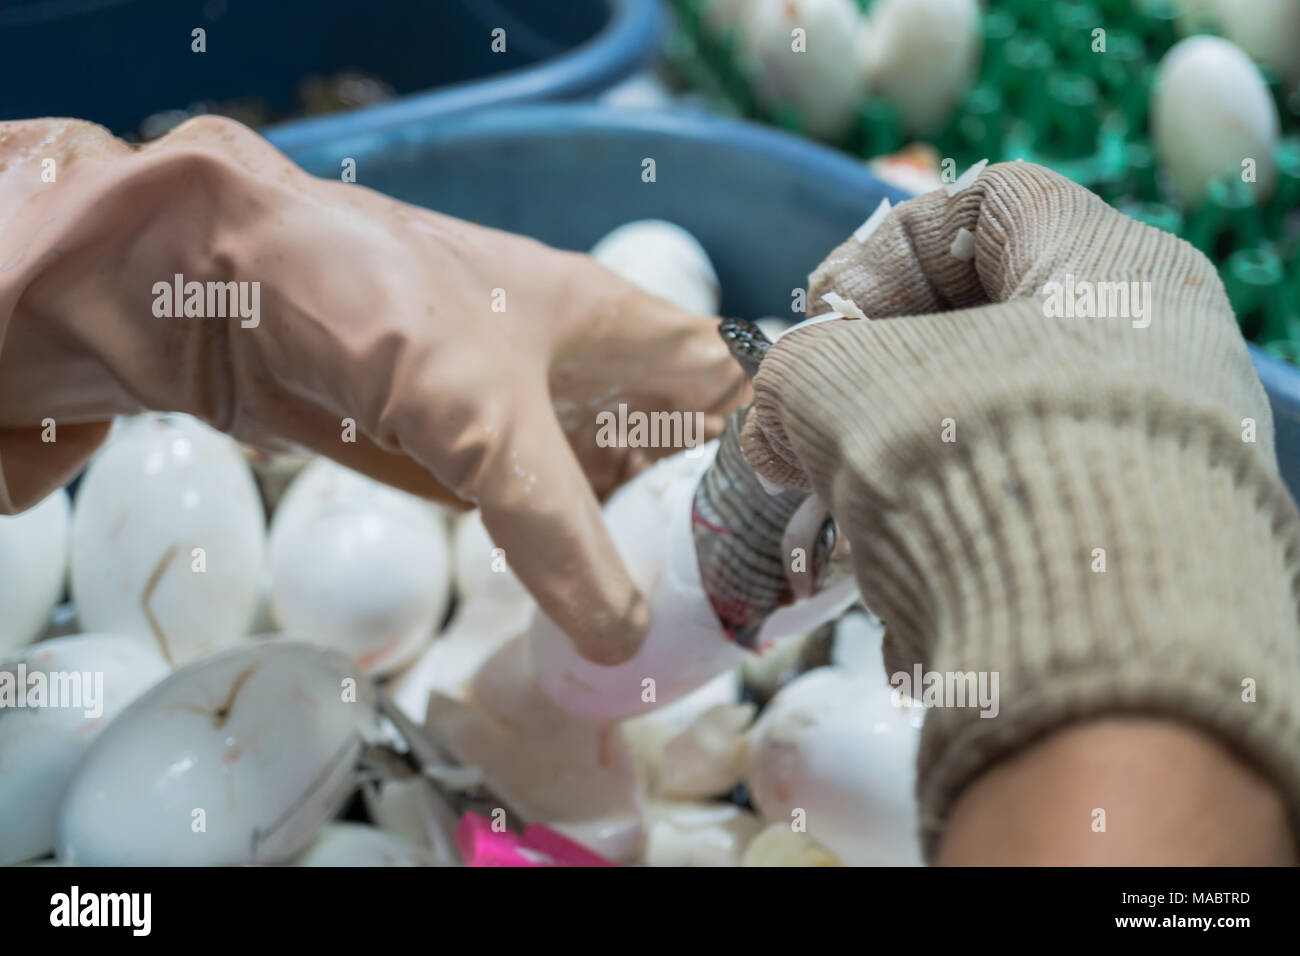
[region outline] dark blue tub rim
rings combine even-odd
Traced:
[[[505,103],[574,99],[600,92],[630,76],[657,55],[667,22],[658,0],[607,0],[612,9],[610,19],[596,35],[572,50],[544,62],[508,72],[406,95],[390,102],[321,117],[276,124],[263,131],[268,140],[286,152],[352,136],[356,131],[386,131],[406,126],[423,127],[444,116],[493,107]]]
[[[88,14],[134,2],[134,0],[30,0],[22,5],[0,7],[0,27],[38,23],[74,15]]]
[[[394,147],[486,138],[523,139],[538,137],[555,138],[587,132],[664,136],[758,155],[802,169],[807,177],[833,182],[851,197],[882,191],[894,202],[908,198],[908,194],[877,179],[864,163],[847,154],[778,129],[747,121],[686,110],[626,110],[590,103],[539,103],[503,106],[442,117],[432,126],[383,129],[347,130],[347,135],[327,142],[297,143],[281,148],[291,159],[304,164],[334,165],[338,158],[374,155]]]
[[[1273,405],[1275,420],[1283,411],[1288,422],[1293,425],[1300,426],[1300,369],[1253,344],[1247,343],[1252,361]]]

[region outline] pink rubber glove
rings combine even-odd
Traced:
[[[638,464],[636,449],[596,447],[597,414],[625,402],[630,410],[703,412],[707,430],[719,431],[723,415],[747,397],[743,375],[717,337],[714,322],[682,311],[626,283],[588,258],[400,203],[358,185],[311,178],[253,132],[230,120],[204,116],[141,148],[130,148],[97,126],[71,119],[0,123],[0,511],[22,510],[71,477],[103,438],[113,415],[148,409],[188,412],[241,440],[267,448],[288,440],[384,481],[430,497],[478,503],[494,540],[543,608],[591,659],[613,664],[633,654],[646,624],[646,605],[620,562],[601,521],[597,495],[609,492]],[[243,282],[245,312],[231,317],[167,317],[159,301],[180,274],[185,282]],[[58,441],[41,441],[51,419]]]

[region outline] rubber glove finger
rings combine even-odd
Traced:
[[[648,606],[623,564],[605,526],[597,498],[554,415],[540,401],[532,407],[546,409],[543,414],[521,418],[519,412],[481,461],[476,478],[465,488],[478,502],[485,526],[495,544],[504,550],[505,558],[543,610],[572,639],[580,654],[596,663],[613,665],[631,658],[639,648],[648,624]]]

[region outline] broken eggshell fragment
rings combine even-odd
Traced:
[[[744,853],[742,865],[758,867],[800,867],[839,866],[843,865],[832,853],[803,832],[794,830],[789,823],[773,823],[751,840]]]
[[[450,595],[450,573],[446,527],[428,503],[322,458],[309,465],[286,491],[272,523],[270,536],[271,612],[285,635],[352,655],[367,674],[384,674],[408,663],[431,640],[444,615]]]
[[[234,441],[187,415],[147,413],[125,422],[92,460],[78,491],[73,518],[71,589],[83,630],[134,635],[154,645],[176,667],[230,644],[248,632],[257,606],[265,540],[263,511],[248,467]]]
[[[357,784],[356,765],[364,743],[377,735],[373,688],[346,656],[302,644],[276,642],[237,648],[203,659],[175,672],[128,706],[95,742],[74,775],[59,814],[57,850],[61,862],[82,865],[224,865],[277,863],[291,860],[309,845]]]
[[[54,850],[58,808],[75,769],[97,734],[130,702],[170,672],[157,649],[127,636],[91,634],[54,638],[26,648],[0,663],[0,809],[0,866],[45,855]],[[23,706],[17,706],[16,692],[20,683],[30,689],[38,672],[45,691],[39,703],[26,694]]]
[[[643,790],[652,795],[661,795],[675,799],[713,797],[729,792],[743,776],[746,741],[745,732],[753,721],[755,705],[739,702],[741,686],[740,671],[736,669],[724,673],[679,699],[647,715],[625,721],[622,725],[623,734],[636,761]]]
[[[66,575],[69,545],[70,507],[67,493],[61,488],[21,514],[0,516],[0,653],[15,649],[33,640],[41,634],[62,594]]]
[[[524,634],[502,644],[480,665],[461,693],[433,692],[429,699],[426,723],[438,740],[463,764],[481,769],[485,786],[503,801],[503,808],[520,815],[523,822],[571,822],[636,816],[639,812],[635,767],[617,724],[591,721],[571,714],[555,704],[538,685]]]
[[[320,835],[293,864],[300,867],[422,867],[439,865],[430,850],[372,826],[354,822],[335,822],[326,825]]]
[[[543,612],[536,613],[528,638],[538,683],[558,706],[575,715],[594,720],[612,720],[642,715],[679,697],[740,662],[746,652],[726,637],[703,589],[691,528],[691,509],[697,483],[716,455],[717,441],[659,461],[616,492],[603,511],[615,547],[649,604],[651,625],[639,650],[629,661],[610,667],[591,662],[580,656],[569,639]]]
[[[740,866],[748,843],[762,830],[762,824],[752,812],[733,804],[725,803],[663,802],[650,804],[646,812],[646,847],[644,855],[644,864],[654,867],[712,866],[717,867]]]

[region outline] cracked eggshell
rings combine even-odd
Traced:
[[[257,605],[265,536],[263,510],[249,469],[234,441],[186,415],[145,414],[123,424],[92,461],[79,488],[73,516],[71,587],[81,626],[85,630],[135,635],[160,647],[173,664],[180,665],[232,643],[248,632]]]
[[[385,674],[412,660],[432,638],[444,615],[450,596],[450,569],[446,528],[440,516],[423,501],[322,458],[309,465],[287,490],[274,517],[270,532],[271,612],[287,636],[352,655],[366,673]]]
[[[96,740],[74,774],[58,817],[57,850],[61,862],[80,865],[229,865],[289,862],[307,847],[356,786],[355,766],[364,742],[377,733],[372,687],[345,656],[306,645],[276,642],[242,647],[200,660],[172,674],[129,705]]]
[[[1152,139],[1161,165],[1168,175],[1181,202],[1193,208],[1205,199],[1210,181],[1221,175],[1242,173],[1244,159],[1255,160],[1256,189],[1261,199],[1267,199],[1274,189],[1277,174],[1275,154],[1280,122],[1274,101],[1257,67],[1245,53],[1228,41],[1214,36],[1194,36],[1176,43],[1160,62],[1152,89]]]
[[[737,667],[746,652],[726,637],[702,587],[691,528],[691,509],[697,483],[717,453],[717,441],[662,459],[618,490],[605,507],[604,516],[613,542],[634,581],[648,601],[651,625],[638,652],[628,661],[612,667],[593,663],[580,656],[569,639],[539,610],[528,636],[538,682],[555,703],[570,713],[593,720],[612,720],[643,715],[680,697],[724,671]]]
[[[617,724],[599,723],[573,716],[552,702],[537,684],[525,635],[501,645],[478,669],[460,696],[434,692],[429,699],[426,723],[461,763],[481,768],[487,787],[528,822],[571,822],[635,816],[640,812],[634,763]]]
[[[1265,63],[1287,84],[1300,83],[1300,0],[1218,0],[1214,4],[1214,12],[1224,36],[1256,60]]]
[[[33,640],[42,633],[62,593],[66,574],[69,545],[70,507],[66,491],[60,489],[18,515],[0,515],[0,654],[15,649]]]
[[[590,255],[598,262],[631,283],[687,311],[707,315],[716,314],[720,303],[719,279],[706,251],[693,235],[681,227],[663,220],[641,220],[628,223],[611,231],[591,248]]]
[[[755,72],[755,93],[769,109],[788,106],[796,110],[806,131],[814,137],[835,139],[845,133],[853,123],[863,90],[857,50],[857,34],[860,16],[853,0],[756,0],[745,27],[744,54]],[[796,30],[802,30],[802,49],[797,49]]]
[[[870,676],[848,676],[831,667],[808,672],[782,689],[759,719],[751,734],[746,780],[753,802],[765,820],[790,827],[796,810],[803,810],[808,834],[848,865],[920,865],[913,786],[920,725],[912,709],[894,706],[883,672]]]
[[[293,865],[301,867],[422,867],[439,865],[428,849],[371,826],[354,822],[336,822],[326,825],[321,834]]]
[[[0,841],[0,866],[50,854],[54,848],[58,809],[75,768],[99,732],[134,699],[170,672],[158,651],[132,637],[92,634],[55,638],[23,649],[0,665],[0,672],[14,675],[0,682],[23,680],[17,666],[25,665],[27,679],[37,672],[46,674],[46,687],[53,689],[56,681],[75,690],[81,697],[61,703],[79,706],[0,707]]]
[[[646,813],[646,847],[644,857],[646,865],[654,867],[724,867],[740,865],[747,845],[762,830],[762,823],[750,812],[734,804],[722,803],[680,803],[666,802],[648,805]]]
[[[980,14],[978,0],[880,0],[872,8],[865,34],[859,37],[859,59],[869,71],[872,90],[896,108],[906,132],[922,135],[933,133],[945,123],[972,84],[979,62],[981,49]]]

